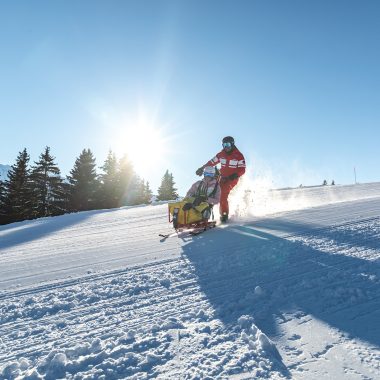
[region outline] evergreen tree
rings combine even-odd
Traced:
[[[6,217],[6,222],[10,222],[19,221],[32,218],[33,214],[32,209],[33,192],[28,165],[30,158],[25,148],[18,156],[14,165],[13,165],[8,173],[8,178],[5,182],[4,210]]]
[[[118,161],[115,154],[111,151],[109,151],[107,158],[104,164],[101,168],[104,173],[100,175],[100,184],[99,199],[101,207],[108,208],[116,208],[119,204],[118,181],[119,180],[118,167],[119,169]]]
[[[149,186],[149,181],[145,185],[145,181],[138,176],[136,174],[131,181],[129,185],[127,200],[127,205],[136,205],[147,204],[151,203],[152,192]]]
[[[5,183],[0,180],[0,225],[6,223],[5,203],[5,193],[6,195],[5,187]]]
[[[97,206],[97,201],[99,186],[98,188],[99,183],[97,179],[95,159],[90,149],[84,149],[76,160],[73,168],[70,172],[71,176],[68,176],[68,180],[71,186],[70,191],[70,209],[72,210],[81,211],[95,209]]]
[[[62,209],[63,209],[65,213],[71,210],[71,204],[70,206],[71,196],[71,187],[70,183],[66,181],[62,181]]]
[[[117,190],[118,206],[126,205],[130,204],[131,198],[133,197],[129,194],[131,190],[133,193],[134,179],[135,175],[134,171],[133,166],[127,155],[124,155],[119,162],[119,168],[117,178]],[[132,184],[132,189],[130,188]]]
[[[51,156],[49,147],[46,147],[44,152],[40,155],[39,159],[32,168],[32,172],[31,177],[33,182],[34,196],[34,211],[37,217],[64,214],[64,191],[62,183],[63,182],[60,176],[60,171],[54,161],[55,157]]]
[[[143,200],[143,189],[142,185],[143,181],[140,178],[140,177],[135,174],[134,174],[131,179],[128,186],[128,190],[125,197],[125,201],[127,205],[138,205],[144,203]]]
[[[161,184],[158,190],[158,195],[157,199],[160,200],[164,201],[169,200],[174,200],[178,198],[177,190],[174,186],[175,184],[174,179],[172,174],[167,170],[164,175],[162,179]]]
[[[145,185],[143,181],[143,185],[144,187],[143,192],[144,196],[143,197],[143,203],[150,204],[152,199],[153,193],[150,187],[149,181],[147,181]]]

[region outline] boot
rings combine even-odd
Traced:
[[[223,212],[220,218],[220,220],[222,223],[226,223],[228,220],[228,213],[224,212]]]

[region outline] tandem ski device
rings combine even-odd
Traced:
[[[186,198],[180,202],[170,203],[168,205],[168,219],[177,233],[183,232],[187,232],[191,235],[197,235],[215,227],[216,223],[212,209],[212,205],[204,201],[199,203],[198,205],[194,205],[194,198]],[[173,234],[159,234],[159,236],[167,238]],[[210,216],[212,220],[210,221]]]

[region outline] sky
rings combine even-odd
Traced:
[[[221,150],[221,138],[231,134],[247,160],[247,179],[267,178],[274,187],[321,184],[324,179],[340,184],[354,183],[354,169],[359,183],[380,181],[378,145],[380,138],[380,3],[376,0],[269,0],[211,1],[149,0],[10,1],[0,0],[0,164],[13,164],[19,151],[26,148],[35,162],[47,145],[64,175],[68,175],[81,151],[89,148],[93,151],[98,167],[102,166],[110,148],[118,155],[129,154],[139,175],[149,182],[155,193],[167,168],[173,175],[179,192],[183,194],[197,178],[194,171]]]

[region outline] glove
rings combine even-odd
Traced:
[[[194,198],[193,204],[194,206],[198,206],[201,203],[206,200],[206,197],[202,196],[198,196]]]
[[[196,170],[196,175],[201,176],[202,176],[203,172],[203,167],[201,167]]]
[[[183,211],[187,211],[191,209],[193,206],[193,204],[189,202],[190,203],[186,203],[183,207],[183,209],[182,207]]]
[[[234,173],[230,175],[229,174],[228,178],[231,182],[232,181],[240,177],[238,175],[237,173]]]

